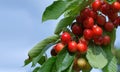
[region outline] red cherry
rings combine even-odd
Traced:
[[[114,27],[113,23],[111,22],[106,22],[104,26],[105,30],[109,32],[113,31]]]
[[[84,43],[78,43],[77,45],[77,49],[80,53],[84,53],[87,52],[87,48],[88,49],[86,44]]]
[[[108,45],[110,42],[110,37],[107,35],[103,37],[103,45]]]
[[[77,50],[77,43],[74,41],[72,41],[68,43],[68,48],[69,52],[76,52]]]
[[[57,54],[55,51],[54,47],[51,51],[51,55],[54,56],[58,55]]]
[[[84,37],[83,37],[79,39],[79,43],[85,43],[87,46],[88,42]]]
[[[101,35],[100,37],[94,38],[94,43],[98,45],[102,45],[103,43],[103,37]]]
[[[106,20],[105,16],[101,15],[98,15],[96,20],[99,25],[102,26],[105,24]]]
[[[112,12],[110,13],[109,11],[108,16],[108,17],[112,22],[118,17],[118,13],[114,13]]]
[[[92,28],[94,36],[94,37],[98,37],[102,36],[103,31],[102,28],[96,25],[95,24]]]
[[[92,28],[93,24],[94,26],[94,21],[92,17],[89,17],[85,19],[83,23],[84,27],[87,28]]]
[[[120,23],[120,16],[119,16],[114,20],[113,24],[116,28]]]
[[[91,9],[88,16],[94,18],[92,19],[96,19],[97,15],[97,12],[96,12],[92,10]]]
[[[56,53],[58,53],[64,48],[64,44],[60,43],[59,43],[55,45],[54,48]]]
[[[85,29],[83,33],[84,38],[87,40],[89,40],[93,38],[93,31],[90,29]]]
[[[120,9],[120,3],[116,1],[116,2],[113,3],[112,6],[114,9],[119,11]]]
[[[82,33],[82,29],[79,25],[75,23],[76,24],[73,24],[72,28],[72,32],[76,35],[80,35]]]
[[[92,7],[94,11],[100,10],[99,9],[101,6],[101,2],[98,0],[96,2],[95,0],[92,4]]]
[[[71,41],[71,37],[69,33],[68,32],[64,32],[61,36],[61,39],[62,43],[67,44]]]
[[[104,2],[103,2],[100,8],[100,9],[102,13],[107,15],[108,11],[109,13],[110,5],[108,3]]]
[[[82,16],[77,16],[76,18],[76,22],[82,24],[84,19],[83,18]]]

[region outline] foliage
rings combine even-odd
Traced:
[[[61,32],[63,32],[65,27],[67,29],[69,26],[75,19],[75,18],[79,13],[82,10],[86,7],[90,5],[95,0],[55,0],[51,5],[47,7],[43,14],[42,20],[43,22],[49,20],[53,19],[57,19],[62,15],[64,15],[64,18],[59,21],[61,22],[58,23],[54,33],[56,35],[54,35],[43,40],[36,45],[30,50],[28,54],[29,58],[25,60],[25,65],[27,65],[32,62],[32,66],[36,66],[37,63],[41,65],[37,67],[32,71],[35,72],[74,72],[73,68],[74,62],[74,58],[76,57],[77,53],[71,53],[67,50],[67,46],[65,46],[63,50],[55,56],[51,56],[50,58],[47,58],[46,53],[47,50],[52,46],[58,42],[60,37]],[[111,49],[114,49],[114,45],[116,34],[116,29],[110,33],[105,32],[111,37],[111,43],[107,46],[101,46],[103,47],[93,44],[92,41],[89,45],[89,48],[86,54],[81,57],[83,57],[87,60],[91,67],[94,68],[102,69],[103,71],[104,72],[117,72],[117,62],[116,58],[112,53]],[[116,0],[106,0],[107,2],[112,3]],[[117,56],[118,59],[120,59],[120,57]]]

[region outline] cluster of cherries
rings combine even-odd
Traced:
[[[76,39],[74,40],[72,36],[71,36],[69,32],[63,32],[61,35],[61,42],[55,45],[52,50],[51,53],[52,55],[56,55],[58,53],[63,49],[65,45],[67,45],[68,51],[74,53],[78,51],[78,52],[82,53],[86,53],[89,42],[92,42],[96,44],[96,45],[100,45],[100,46],[104,45],[105,46],[109,44],[111,39],[109,38],[111,37],[104,32],[111,32],[120,25],[120,15],[119,17],[118,13],[120,10],[120,1],[117,1],[111,4],[108,3],[104,1],[99,0],[95,0],[91,5],[92,6],[89,6],[82,10],[78,16],[76,18],[76,22],[74,22],[71,26],[71,32],[75,35]]]
[[[111,3],[113,4],[110,4],[103,0],[96,0],[90,5],[92,6],[89,6],[82,10],[78,16],[76,18],[76,22],[72,23],[70,26],[71,30],[70,28],[71,33],[67,32],[63,32],[61,35],[60,39],[61,41],[55,45],[51,51],[51,55],[56,56],[58,52],[59,53],[66,45],[67,47],[67,48],[70,53],[74,53],[76,52],[78,53],[78,57],[75,58],[73,68],[77,71],[79,72],[80,69],[86,69],[84,68],[90,69],[90,65],[89,64],[85,58],[79,57],[81,54],[87,53],[86,52],[88,48],[88,44],[91,42],[97,45],[102,46],[106,46],[110,44],[111,39],[109,35],[108,36],[106,32],[110,33],[111,32],[120,25],[120,15],[119,17],[118,13],[120,10],[120,0],[116,0],[118,1]],[[72,33],[73,35],[70,34]]]

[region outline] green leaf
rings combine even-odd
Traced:
[[[66,17],[68,17],[73,16],[73,17],[78,15],[80,12],[82,10],[93,2],[95,0],[77,0],[74,4],[69,7],[69,10],[68,8],[64,15]]]
[[[31,58],[33,58],[39,55],[44,48],[48,45],[52,43],[57,41],[59,37],[58,35],[54,35],[54,36],[49,37],[40,42],[36,45],[35,46],[35,47],[30,50],[28,54],[30,57]]]
[[[24,66],[28,65],[28,64],[33,60],[29,58],[24,61]]]
[[[117,0],[106,0],[107,2],[111,4]]]
[[[32,66],[34,66],[41,60],[43,55],[46,51],[46,50],[52,46],[54,46],[52,45],[56,43],[53,43],[48,45],[43,49],[42,50],[40,54],[39,52],[39,55],[37,57],[33,58],[32,62]]]
[[[117,63],[116,59],[113,55],[112,51],[114,50],[114,44],[116,37],[116,29],[115,29],[110,33],[108,32],[107,34],[110,36],[111,40],[111,41],[110,45],[106,46],[103,46],[104,51],[105,51],[107,56],[108,62],[107,66],[103,68],[103,72],[117,72]],[[114,64],[113,65],[113,63],[114,63]]]
[[[56,19],[62,15],[68,7],[72,5],[72,2],[73,4],[75,0],[64,1],[62,0],[60,1],[54,1],[52,5],[48,6],[44,12],[42,17],[42,21],[45,21],[51,19]]]
[[[117,72],[117,61],[115,57],[112,58],[112,59],[105,68],[101,69],[104,71],[102,72]]]
[[[33,72],[37,72],[38,71],[40,67],[36,67],[33,71]]]
[[[70,66],[74,59],[75,54],[71,54],[67,51],[66,46],[57,56],[57,57],[56,61],[52,70],[52,72],[61,72],[65,70]]]
[[[64,28],[71,24],[72,24],[72,23],[74,19],[74,17],[65,17],[67,18],[63,18],[58,24],[56,28],[54,33],[56,34],[60,34],[63,29]]]
[[[38,62],[41,66],[46,60],[46,57],[44,56],[42,56]]]
[[[90,44],[92,45],[89,45],[89,49],[88,49],[86,57],[87,57],[88,61],[92,67],[96,68],[101,69],[106,66],[108,62],[106,56],[104,52],[100,46],[95,46],[94,44]]]
[[[65,70],[61,72],[73,72],[73,64],[75,63],[73,63]]]
[[[56,60],[56,57],[52,57],[48,59],[41,67],[37,72],[51,72],[52,67],[55,67],[53,66]]]

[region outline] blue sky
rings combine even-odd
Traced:
[[[48,21],[43,23],[41,22],[42,14],[44,10],[47,6],[53,2],[53,0],[0,0],[0,58],[1,56],[0,65],[0,72],[30,72],[30,66],[28,66],[24,68],[22,67],[23,65],[24,60],[27,58],[27,54],[30,49],[37,43],[43,39],[49,36],[53,35],[54,30],[58,21]],[[120,43],[120,39],[118,37],[120,33],[120,31],[119,30],[117,36],[117,40],[116,44],[118,44]]]

